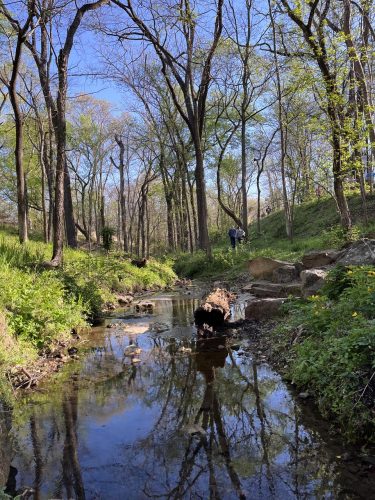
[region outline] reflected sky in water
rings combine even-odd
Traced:
[[[202,339],[197,337],[192,321],[196,299],[164,295],[156,299],[156,309],[153,315],[127,319],[128,313],[111,321],[115,328],[97,327],[84,345],[89,354],[64,369],[64,373],[44,386],[41,392],[26,398],[12,411],[12,439],[5,444],[13,446],[3,467],[12,466],[7,490],[13,494],[20,488],[29,487],[34,489],[32,498],[125,499],[165,498],[170,499],[236,499],[371,498],[375,479],[360,477],[361,471],[356,463],[344,464],[337,458],[344,450],[330,438],[312,410],[298,405],[277,374],[266,365],[255,362],[248,353],[233,345],[242,341],[220,337]]]

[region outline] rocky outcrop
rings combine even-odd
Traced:
[[[245,318],[250,319],[263,320],[272,318],[277,316],[281,314],[281,307],[287,299],[284,298],[266,298],[262,299],[251,300],[247,306],[245,310]]]
[[[290,263],[270,258],[266,257],[258,257],[249,261],[248,265],[248,269],[251,275],[256,279],[272,279],[273,274],[274,270],[284,266],[290,265]]]
[[[308,297],[314,295],[321,289],[325,282],[326,277],[328,272],[327,270],[319,269],[309,269],[301,272],[302,292],[303,297]]]
[[[294,265],[290,264],[289,264],[282,266],[275,269],[274,270],[272,274],[272,281],[275,283],[289,283],[293,282],[298,279],[299,275],[298,269]]]
[[[375,239],[362,239],[352,243],[341,251],[335,264],[346,265],[375,265]]]
[[[334,263],[338,256],[339,252],[332,250],[321,250],[319,251],[312,251],[305,254],[302,258],[302,262],[303,266],[307,269],[318,268],[329,265]]]

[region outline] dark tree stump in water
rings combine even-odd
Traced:
[[[203,325],[205,324],[213,326],[219,326],[224,324],[230,317],[230,304],[235,300],[235,295],[224,289],[218,288],[203,298],[201,303],[194,313],[195,323],[198,325]]]

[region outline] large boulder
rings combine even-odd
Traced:
[[[279,267],[275,269],[274,270],[272,274],[272,281],[275,283],[289,283],[294,281],[299,278],[299,273],[297,269],[294,265],[290,264],[291,265],[286,265]]]
[[[281,314],[281,308],[282,304],[286,301],[286,298],[265,298],[261,299],[256,299],[249,302],[245,310],[245,319],[253,319],[260,320],[269,319],[277,316]]]
[[[248,269],[251,275],[256,279],[271,279],[273,275],[274,270],[284,266],[291,265],[290,263],[270,258],[266,257],[256,257],[258,258],[251,259],[248,264]]]
[[[321,269],[309,269],[301,271],[302,293],[303,297],[308,297],[317,293],[321,289],[325,282],[325,279],[328,273],[327,270]]]
[[[346,265],[375,265],[375,239],[361,239],[351,244],[341,251],[338,258],[336,262],[337,264]]]
[[[339,252],[332,250],[321,250],[319,251],[312,251],[305,254],[302,258],[302,263],[304,267],[308,269],[315,268],[319,268],[334,263],[338,256]]]

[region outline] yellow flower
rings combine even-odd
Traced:
[[[353,271],[352,270],[348,270],[347,273],[348,275],[353,274]]]
[[[359,314],[357,312],[353,312],[352,315],[352,317],[355,317]]]

